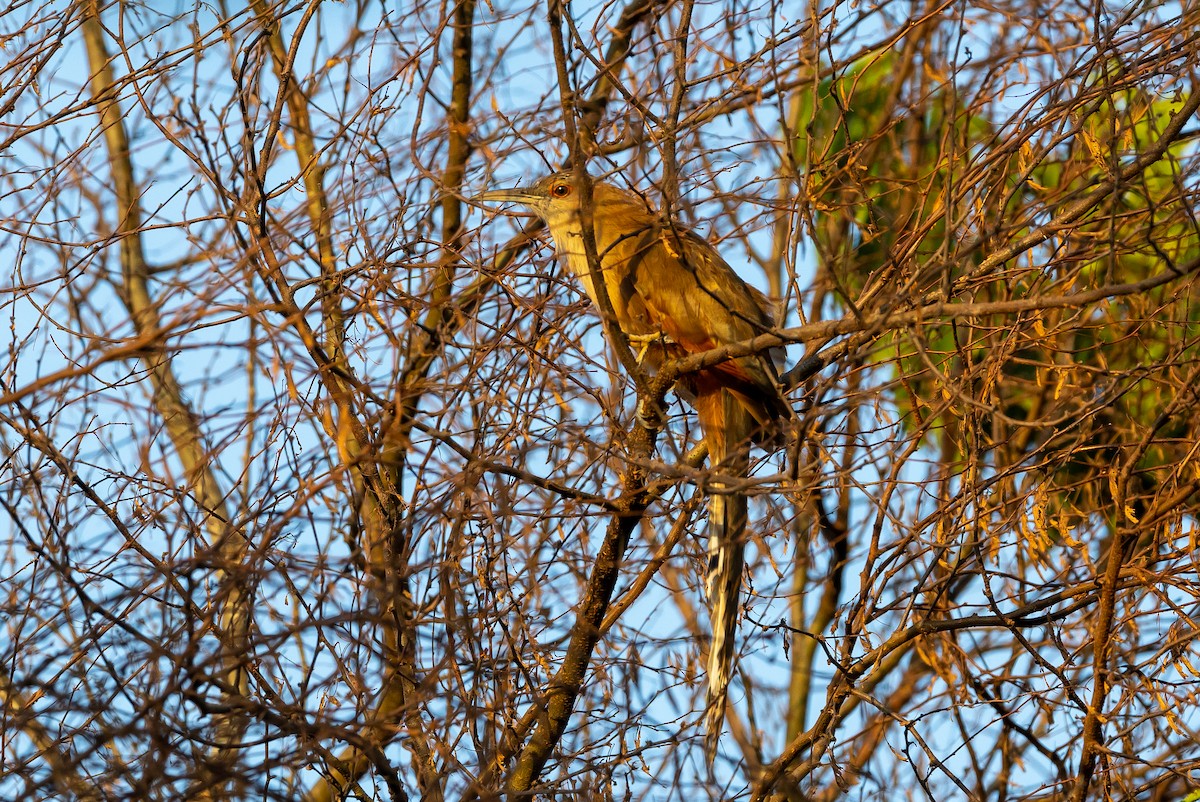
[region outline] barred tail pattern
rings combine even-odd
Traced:
[[[711,637],[707,667],[708,685],[706,707],[706,757],[710,767],[713,763],[724,722],[728,691],[734,669],[737,650],[736,636],[747,524],[747,500],[744,494],[729,491],[721,481],[711,483],[708,507],[708,560],[706,588],[710,606]],[[710,454],[710,463],[719,475],[734,478],[746,477],[749,471],[748,444],[754,421],[742,403],[728,390],[720,389],[696,398],[696,407]]]

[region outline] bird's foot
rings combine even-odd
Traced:
[[[674,344],[674,341],[664,334],[660,332],[658,333],[644,334],[630,334],[626,335],[627,339],[632,347],[640,346],[636,352],[636,360],[641,363],[651,346],[656,345],[665,346]]]

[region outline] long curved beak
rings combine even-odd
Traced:
[[[485,192],[470,199],[473,203],[497,203],[512,202],[526,204],[530,204],[536,201],[537,197],[530,188],[524,187],[515,187],[517,188],[499,189]]]

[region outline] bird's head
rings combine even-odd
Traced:
[[[522,204],[552,227],[558,222],[572,219],[578,214],[583,190],[577,176],[572,171],[560,171],[545,177],[528,186],[493,190],[481,194],[472,200],[479,203],[497,203],[512,202]],[[603,185],[595,184],[594,189]]]
[[[543,220],[556,239],[578,236],[581,228],[581,211],[588,188],[572,171],[564,170],[549,175],[528,186],[488,191],[472,199],[476,203],[512,202],[522,204]],[[634,193],[605,182],[585,178],[591,185],[591,207],[595,224],[613,231],[631,233],[645,230],[656,223],[657,213],[648,206],[645,199]]]

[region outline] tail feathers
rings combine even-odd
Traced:
[[[710,605],[711,639],[707,666],[708,684],[706,704],[706,758],[711,768],[723,727],[728,693],[737,651],[736,634],[747,521],[747,500],[743,494],[724,492],[721,482],[713,482],[709,499],[708,528],[708,564],[706,587]],[[710,453],[710,463],[719,474],[743,478],[749,473],[748,443],[756,422],[736,395],[724,389],[696,397],[696,408]]]

